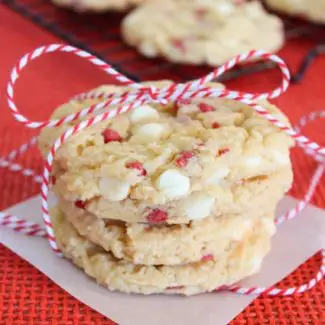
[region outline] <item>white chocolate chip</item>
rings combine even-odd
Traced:
[[[123,200],[128,197],[130,186],[129,184],[118,179],[116,178],[106,177],[101,179],[99,183],[99,189],[102,195],[107,199],[111,201],[119,201]]]
[[[203,194],[199,194],[197,195],[193,197],[193,196],[185,203],[184,208],[189,219],[194,220],[199,220],[209,216],[213,207],[215,200],[215,198],[211,196]]]
[[[162,137],[166,130],[165,126],[159,123],[147,123],[149,124],[144,124],[138,127],[134,130],[134,134],[139,135],[143,137],[148,139],[148,143],[149,142],[153,140],[158,140]]]
[[[158,178],[155,184],[157,189],[163,193],[167,198],[174,198],[183,196],[187,194],[189,190],[190,186],[190,182],[189,178],[181,174],[179,171],[170,169],[162,173]]]
[[[227,167],[219,167],[212,173],[207,181],[208,184],[219,184],[221,180],[228,176],[229,172],[230,174],[230,169]]]
[[[257,167],[262,164],[262,158],[258,156],[249,156],[244,159],[244,162],[247,167],[253,167],[251,168]]]
[[[148,105],[143,105],[133,110],[130,116],[130,119],[132,123],[137,123],[147,121],[153,121],[159,119],[159,113],[153,108]]]
[[[231,3],[217,3],[216,6],[217,4],[217,9],[221,14],[226,15],[230,14],[233,11],[234,7]]]

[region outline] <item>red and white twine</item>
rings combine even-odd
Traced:
[[[56,140],[48,154],[43,172],[41,189],[43,220],[46,227],[11,215],[0,213],[0,226],[29,235],[47,237],[51,247],[56,253],[61,254],[56,242],[48,207],[48,200],[50,177],[52,166],[57,150],[66,142],[68,138],[84,129],[136,108],[147,103],[162,103],[187,101],[196,98],[223,98],[235,100],[246,104],[287,134],[294,138],[297,144],[309,155],[320,162],[312,178],[308,191],[303,200],[299,202],[297,206],[276,220],[277,225],[294,218],[303,210],[310,201],[317,185],[324,172],[325,148],[321,146],[300,134],[300,127],[304,126],[309,122],[325,116],[325,112],[313,113],[301,119],[298,127],[294,130],[273,116],[257,102],[258,100],[276,98],[286,91],[289,85],[290,74],[286,65],[278,56],[262,51],[251,51],[245,54],[241,54],[205,76],[196,80],[180,84],[175,83],[165,88],[147,87],[137,83],[120,73],[103,61],[88,53],[72,46],[53,44],[41,47],[23,56],[11,73],[10,80],[7,86],[7,98],[9,107],[16,120],[22,123],[25,127],[37,129],[45,127],[56,127],[74,121],[79,122],[67,130]],[[14,102],[14,86],[19,77],[22,70],[33,60],[45,54],[55,52],[63,52],[72,53],[89,61],[100,68],[124,86],[128,86],[130,90],[122,94],[108,94],[92,92],[79,95],[73,99],[101,99],[100,103],[92,105],[75,114],[71,114],[58,120],[32,121],[20,113]],[[281,86],[270,92],[259,94],[252,94],[224,89],[216,89],[206,86],[208,82],[216,79],[239,63],[254,59],[263,59],[275,62],[282,72],[282,81]],[[325,249],[321,249],[322,259],[321,266],[315,277],[305,284],[300,286],[283,289],[275,287],[265,288],[244,288],[236,285],[227,287],[227,290],[240,294],[249,295],[265,294],[275,296],[284,296],[304,292],[310,289],[325,276]],[[39,176],[33,171],[11,162],[18,156],[25,152],[36,143],[35,137],[28,143],[23,145],[16,150],[11,152],[7,157],[0,158],[0,167],[5,167],[31,177],[34,181],[39,182]],[[117,108],[104,110],[113,105]],[[80,122],[81,117],[89,117]]]

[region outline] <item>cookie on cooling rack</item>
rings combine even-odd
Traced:
[[[66,7],[78,12],[93,12],[116,11],[124,11],[132,7],[140,4],[147,0],[52,0],[53,3],[57,5],[62,7]]]
[[[279,12],[295,16],[298,16],[311,21],[318,23],[325,24],[325,0],[298,0],[300,1],[294,0],[265,0],[266,4],[271,8]]]
[[[284,42],[284,34],[281,20],[277,17],[267,13],[258,1],[234,3],[228,0],[210,0],[206,1],[196,0],[167,0],[165,1],[150,1],[137,8],[126,17],[122,24],[122,32],[125,42],[137,48],[139,52],[148,57],[163,57],[173,62],[197,64],[219,65],[239,54],[254,49],[261,49],[274,52],[281,48]]]
[[[293,144],[293,140],[245,104],[225,99],[196,99],[176,106],[145,105],[130,112],[88,128],[70,137],[58,151],[55,158],[53,173],[54,191],[65,200],[74,203],[77,208],[84,209],[99,218],[114,219],[131,222],[165,223],[170,224],[183,223],[225,213],[238,213],[267,205],[279,199],[291,186],[292,176],[289,149]],[[45,156],[49,147],[54,141],[68,126],[64,125],[58,128],[44,128],[38,141]],[[97,101],[76,100],[61,107],[54,112],[52,118],[56,119],[78,111]],[[286,117],[274,106],[265,101],[262,105],[284,123],[288,123]],[[99,93],[126,91],[123,87],[108,86],[99,89]],[[168,81],[151,85],[169,85]],[[211,87],[221,87],[220,84],[210,83]]]
[[[246,233],[240,241],[235,240],[230,242],[228,246],[213,259],[204,260],[194,263],[173,266],[157,265],[135,265],[123,259],[117,259],[111,253],[107,252],[84,237],[80,236],[69,222],[59,212],[51,211],[57,242],[64,255],[98,282],[113,291],[119,291],[130,293],[152,294],[157,293],[190,295],[213,291],[223,285],[229,285],[257,272],[260,268],[263,259],[270,249],[270,239],[275,229],[273,216],[267,215],[258,219]]]
[[[171,265],[184,264],[206,260],[213,260],[215,256],[218,256],[226,250],[231,242],[240,241],[246,236],[247,232],[251,230],[257,219],[263,218],[267,211],[274,210],[276,204],[265,206],[258,211],[249,211],[244,214],[228,215],[223,215],[219,217],[211,217],[185,224],[173,225],[153,225],[141,223],[127,223],[114,220],[100,219],[82,209],[77,208],[73,203],[62,200],[59,200],[59,208],[67,221],[71,223],[78,233],[92,242],[110,252],[118,259],[123,259],[134,264],[153,265]]]

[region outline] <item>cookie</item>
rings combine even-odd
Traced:
[[[148,208],[148,204],[135,201],[131,199],[120,202],[109,202],[102,198],[96,198],[85,203],[84,201],[70,201],[75,207],[81,210],[85,210],[99,218],[106,219],[121,220],[127,222],[140,222],[152,224],[178,224],[187,223],[190,221],[201,220],[212,215],[217,216],[229,214],[249,212],[254,213],[270,205],[276,205],[289,188],[293,178],[291,168],[286,168],[276,173],[263,177],[254,177],[250,179],[246,179],[242,183],[229,188],[220,188],[215,197],[211,196],[214,200],[211,199],[212,203],[207,199],[210,197],[203,193],[194,193],[187,196],[186,198],[170,202],[163,205],[155,205]],[[58,197],[64,198],[64,193],[60,192],[55,185],[54,191]]]
[[[252,227],[258,218],[262,218],[266,214],[266,210],[273,211],[268,215],[273,216],[274,207],[264,207],[264,211],[247,212],[246,214],[230,215],[225,215],[218,217],[210,217],[203,220],[194,221],[187,224],[173,225],[154,225],[139,223],[126,223],[114,220],[105,220],[97,218],[84,210],[76,208],[72,203],[62,200],[59,203],[60,210],[64,216],[72,225],[80,235],[110,252],[117,258],[126,260],[134,264],[155,265],[168,265],[187,264],[191,262],[197,262],[201,260],[213,259],[227,249],[230,242],[237,241],[241,241]]]
[[[265,0],[266,3],[270,8],[279,12],[294,16],[298,16],[316,23],[325,24],[325,0]]]
[[[242,279],[259,271],[263,259],[270,249],[270,240],[275,228],[273,218],[266,217],[258,219],[251,229],[241,241],[231,242],[225,251],[216,256],[214,260],[208,260],[176,266],[167,266],[159,265],[155,266],[135,265],[123,259],[117,259],[110,253],[80,236],[68,221],[63,217],[52,211],[56,237],[58,244],[64,255],[91,277],[104,286],[113,291],[119,291],[130,293],[152,294],[156,293],[192,295],[204,292],[211,292],[224,285],[230,285]]]
[[[54,191],[80,208],[86,210],[100,218],[116,219],[128,222],[184,223],[214,215],[240,212],[246,208],[252,209],[252,202],[266,206],[274,194],[281,197],[291,184],[292,176],[289,149],[293,144],[292,139],[244,104],[224,99],[196,99],[189,103],[179,104],[176,110],[174,106],[160,106],[144,105],[129,113],[86,129],[71,137],[58,151],[55,159],[53,173]],[[44,129],[40,135],[39,142],[44,156],[52,142],[68,127],[65,125],[58,128]],[[61,107],[53,114],[52,118],[58,118],[77,111],[89,105],[90,101],[83,102],[75,101]],[[273,105],[263,101],[263,106],[285,123],[288,123],[283,114]],[[120,91],[124,88],[104,87],[98,91]],[[281,177],[276,176],[279,171],[283,173]]]
[[[140,4],[146,0],[52,0],[53,3],[59,6],[69,8],[77,12],[95,12],[116,11],[124,11],[130,8]]]
[[[283,24],[279,18],[266,12],[260,3],[256,1],[250,2],[241,1],[236,4],[228,0],[167,0],[165,1],[149,1],[137,8],[126,17],[122,23],[122,34],[126,43],[136,48],[143,55],[150,58],[163,57],[171,62],[197,64],[205,64],[213,66],[222,64],[237,55],[255,49],[261,49],[272,52],[279,50],[284,43]]]

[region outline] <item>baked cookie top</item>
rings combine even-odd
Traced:
[[[130,13],[124,20],[122,24],[122,35],[127,43],[135,47],[144,55],[148,57],[163,57],[173,62],[198,64],[219,65],[239,54],[254,49],[261,49],[273,52],[281,48],[284,42],[283,24],[279,18],[266,12],[260,3],[256,1],[251,2],[222,0],[166,0],[164,1],[148,1]]]
[[[272,9],[291,15],[297,16],[313,21],[317,23],[325,23],[325,0],[265,0],[266,4]]]
[[[147,0],[52,0],[53,3],[59,6],[70,8],[75,11],[80,12],[102,12],[111,10],[114,11],[123,11],[129,9],[129,8],[140,4]]]
[[[196,99],[188,103],[164,106],[154,105],[145,105],[130,112],[88,128],[69,138],[65,144],[59,149],[55,158],[53,173],[55,182],[55,190],[67,200],[78,202],[81,208],[87,205],[100,205],[100,210],[114,210],[112,205],[134,206],[135,211],[139,207],[148,206],[148,216],[156,205],[170,205],[190,197],[189,202],[182,201],[184,219],[190,220],[198,214],[202,214],[201,218],[208,216],[215,202],[215,198],[225,193],[230,187],[240,185],[246,180],[256,180],[257,185],[266,176],[283,169],[291,170],[289,150],[293,144],[293,140],[254,111],[248,105],[225,99]],[[44,128],[40,134],[39,143],[43,155],[68,126],[64,125],[57,128]],[[60,107],[54,113],[52,118],[56,119],[81,110],[96,100],[72,101]],[[286,117],[274,106],[265,101],[261,104],[281,121],[288,123]],[[104,86],[97,91],[110,93],[125,91],[124,87]],[[146,221],[145,217],[133,216],[133,221]],[[166,220],[166,212],[158,212],[159,218]],[[153,83],[153,85],[166,86],[169,82]],[[223,87],[219,84],[211,83],[212,87]]]

